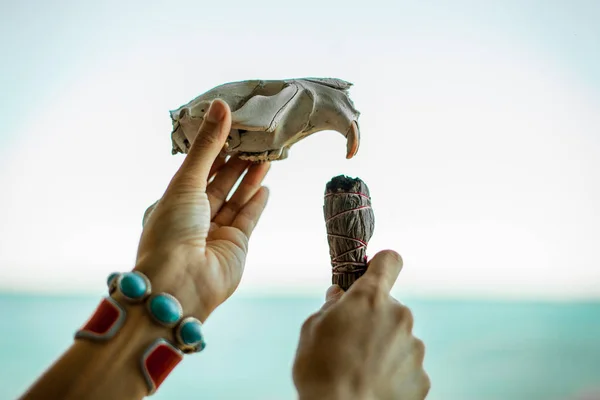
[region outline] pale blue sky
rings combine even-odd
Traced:
[[[355,82],[352,96],[361,113],[362,143],[356,160],[344,160],[344,138],[330,131],[316,135],[293,147],[289,160],[275,164],[266,183],[272,188],[272,201],[255,235],[242,290],[252,292],[299,292],[324,290],[330,277],[321,207],[325,182],[339,172],[361,177],[371,186],[377,222],[369,254],[388,246],[402,252],[407,266],[395,291],[423,295],[457,295],[552,298],[593,297],[600,296],[600,110],[600,2],[590,1],[447,1],[431,2],[371,1],[366,3],[307,1],[292,8],[276,1],[252,2],[100,2],[74,1],[3,2],[0,6],[0,185],[0,288],[45,291],[99,291],[108,272],[131,267],[145,207],[155,201],[183,158],[170,155],[170,120],[167,112],[218,84],[239,79],[332,76]]]

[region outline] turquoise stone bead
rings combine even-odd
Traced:
[[[120,274],[118,272],[114,272],[110,274],[107,279],[107,285],[110,286],[114,279],[116,279]]]
[[[172,297],[164,294],[158,294],[151,299],[149,306],[150,311],[155,319],[164,324],[169,325],[175,324],[182,317],[182,309],[178,301]]]
[[[183,342],[188,345],[195,345],[203,341],[203,337],[201,331],[201,326],[198,322],[194,321],[188,321],[183,323],[180,329],[180,335]]]
[[[145,295],[148,287],[146,281],[140,276],[134,273],[129,272],[123,275],[120,282],[120,289],[123,294],[127,297],[133,299],[139,299]]]

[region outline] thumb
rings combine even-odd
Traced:
[[[350,287],[349,292],[358,291],[365,289],[369,291],[376,289],[381,289],[384,293],[389,293],[394,285],[403,267],[403,261],[401,255],[392,250],[386,250],[378,253],[370,260],[366,272]]]
[[[210,173],[211,167],[223,148],[229,134],[231,127],[231,112],[228,104],[218,99],[213,101],[204,117],[204,120],[183,163],[174,178],[172,184],[190,186],[194,189],[205,190]]]

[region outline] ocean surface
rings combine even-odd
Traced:
[[[428,400],[533,400],[600,399],[600,303],[557,303],[421,300],[402,299],[415,313],[415,332],[427,345],[426,367],[433,384]],[[291,369],[300,327],[304,319],[321,305],[321,298],[235,297],[218,309],[204,327],[208,346],[202,354],[188,357],[172,374],[153,398],[158,399],[216,399],[276,400],[296,399],[291,377]],[[74,331],[87,319],[100,297],[42,297],[19,295],[0,295],[0,400],[14,399],[70,345]],[[582,396],[595,390],[598,395]]]

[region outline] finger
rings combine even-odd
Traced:
[[[386,293],[390,292],[402,269],[403,263],[401,256],[397,252],[390,250],[382,251],[375,255],[368,265],[367,270],[364,275],[355,282],[349,290],[349,292],[355,290],[359,291],[368,288],[376,288]]]
[[[223,156],[219,155],[216,159],[211,167],[208,178],[209,182],[214,176],[227,161],[228,161],[226,156]]]
[[[312,329],[314,325],[321,316],[320,312],[317,312],[308,317],[302,325],[301,330],[301,340],[306,339],[308,335],[309,336]]]
[[[270,163],[262,163],[260,164],[253,164],[248,170],[242,181],[230,199],[225,204],[215,217],[214,222],[221,226],[227,226],[231,225],[238,214],[253,197],[261,187],[261,185],[270,167]]]
[[[424,342],[420,339],[418,338],[414,338],[413,343],[413,354],[414,354],[417,365],[422,366],[422,365],[424,361],[426,349]]]
[[[414,323],[414,317],[411,310],[408,307],[396,305],[393,309],[393,311],[397,325],[402,328],[403,331],[408,332],[412,332],[413,327]]]
[[[423,369],[422,376],[422,390],[421,394],[420,399],[425,399],[427,396],[431,388],[431,381],[429,376]]]
[[[331,301],[331,300],[335,301],[339,300],[344,293],[344,290],[338,285],[335,284],[328,288],[328,289],[326,293],[326,301]]]
[[[326,300],[322,307],[321,306],[321,311],[323,312],[327,310],[338,302],[338,301],[343,295],[345,293],[343,289],[337,285],[333,285],[327,290],[326,295]]]
[[[249,238],[257,224],[267,203],[269,195],[269,190],[265,187],[261,187],[248,203],[244,207],[235,218],[232,224],[232,226],[240,230]]]
[[[242,160],[236,157],[232,157],[218,172],[213,181],[207,186],[207,195],[209,199],[211,212],[211,221],[219,211],[225,202],[232,188],[250,164],[250,161]]]
[[[196,137],[188,153],[176,175],[172,183],[174,185],[183,185],[200,190],[205,191],[211,168],[222,149],[225,143],[231,127],[231,113],[228,105],[223,101],[218,99],[213,101],[207,113]]]

